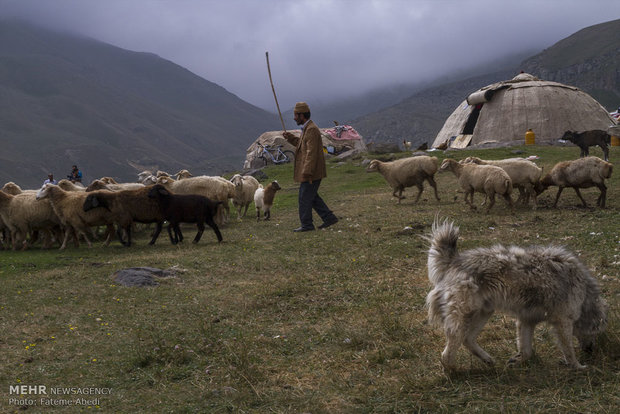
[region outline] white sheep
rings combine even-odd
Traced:
[[[27,234],[41,231],[53,233],[58,229],[61,223],[58,217],[55,213],[49,201],[41,202],[36,202],[36,194],[32,192],[25,192],[13,196],[0,191],[0,217],[9,230],[13,245],[15,251],[20,245],[22,250],[28,248]]]
[[[439,171],[452,171],[457,178],[460,186],[465,192],[465,201],[470,205],[471,209],[476,209],[473,203],[474,192],[480,192],[486,194],[490,201],[486,211],[487,214],[495,203],[495,194],[502,195],[513,211],[513,205],[510,196],[512,189],[512,183],[510,178],[506,172],[501,168],[496,166],[472,164],[473,163],[461,164],[453,159],[448,158],[443,161]],[[467,199],[469,195],[471,200]]]
[[[61,188],[66,191],[84,191],[87,189],[80,183],[74,183],[67,179],[63,179],[59,180],[57,185]]]
[[[175,174],[177,180],[185,179],[186,178],[193,177],[193,176],[187,169],[183,169],[181,170]]]
[[[113,223],[109,212],[104,209],[100,209],[89,211],[84,211],[83,207],[85,199],[89,194],[85,192],[66,191],[56,185],[50,184],[45,184],[36,195],[36,199],[40,202],[45,202],[49,200],[55,213],[65,227],[65,235],[60,249],[65,249],[70,234],[82,235],[86,241],[89,247],[93,247],[88,237],[88,233],[94,236],[91,227],[95,226],[106,225],[107,228],[105,246],[109,245],[111,237],[114,232]],[[76,238],[76,246],[79,245]]]
[[[562,192],[565,187],[572,187],[582,202],[584,207],[587,207],[587,203],[580,194],[579,188],[598,187],[601,192],[597,200],[597,206],[605,207],[607,188],[604,181],[612,176],[613,168],[613,164],[602,160],[597,157],[590,156],[571,161],[565,161],[557,163],[547,175],[541,180],[539,185],[536,190],[539,195],[550,186],[554,185],[559,187],[553,206],[555,208]]]
[[[145,180],[150,177],[154,177],[153,173],[151,171],[145,170],[139,173],[138,172],[138,177],[137,182],[145,184]]]
[[[254,195],[254,199],[257,215],[257,221],[260,221],[261,214],[260,213],[262,209],[266,221],[270,219],[270,210],[273,204],[276,192],[281,189],[280,184],[276,181],[272,181],[266,188],[259,184],[259,186]]]
[[[512,181],[513,187],[518,189],[520,193],[518,201],[521,200],[526,205],[528,204],[530,195],[533,197],[533,209],[537,209],[537,195],[534,189],[539,182],[542,175],[543,169],[539,167],[534,163],[528,160],[521,158],[513,158],[501,160],[483,160],[477,157],[468,157],[460,162],[463,163],[473,163],[483,165],[493,165],[501,168],[508,174]]]
[[[201,176],[185,178],[181,180],[175,180],[170,177],[163,176],[158,178],[157,183],[162,185],[169,191],[175,194],[193,194],[202,195],[214,201],[219,201],[223,203],[218,208],[218,213],[215,222],[219,225],[227,223],[229,212],[229,198],[233,198],[235,194],[235,187],[231,182],[222,177],[206,176]]]
[[[23,191],[20,186],[15,183],[11,181],[9,182],[8,182],[2,187],[1,191],[7,194],[16,195],[22,193]]]
[[[86,189],[87,192],[102,190],[117,191],[135,189],[143,188],[145,184],[139,183],[107,183],[102,180],[94,180]]]
[[[233,205],[237,210],[238,214],[238,219],[242,219],[241,211],[244,206],[245,208],[243,217],[245,217],[249,206],[254,200],[254,196],[256,191],[260,185],[258,181],[253,176],[243,176],[239,174],[235,174],[230,180],[235,187],[235,194],[232,199]]]
[[[406,187],[417,186],[418,192],[415,202],[417,203],[424,189],[423,185],[424,179],[433,187],[437,201],[440,201],[434,176],[438,169],[438,158],[426,156],[418,156],[405,158],[389,162],[384,162],[377,160],[372,160],[367,168],[366,172],[379,172],[393,189],[393,196],[398,198],[398,203],[405,198],[402,194]]]

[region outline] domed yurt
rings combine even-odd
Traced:
[[[432,144],[434,148],[446,146],[462,148],[468,145],[488,144],[492,146],[510,142],[516,145],[525,143],[525,133],[530,129],[534,132],[536,142],[540,142],[560,139],[566,130],[579,131],[598,129],[605,130],[615,123],[607,111],[591,96],[575,87],[555,82],[541,80],[527,73],[522,73],[510,80],[496,83],[482,88],[467,97],[448,118]]]

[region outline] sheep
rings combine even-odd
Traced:
[[[12,240],[14,251],[21,245],[21,249],[24,250],[28,248],[28,244],[26,235],[31,232],[36,234],[37,230],[55,232],[59,228],[61,221],[54,211],[50,201],[37,202],[36,197],[36,193],[30,192],[25,192],[15,195],[10,195],[0,191],[0,217],[8,229]]]
[[[9,182],[8,182],[2,187],[1,191],[7,194],[14,195],[21,194],[23,191],[20,186],[11,181]]]
[[[580,194],[579,188],[598,187],[601,193],[597,200],[597,205],[605,209],[606,195],[607,188],[604,181],[612,176],[613,164],[602,160],[597,157],[590,156],[570,161],[564,161],[557,163],[547,175],[541,179],[540,183],[536,190],[539,195],[550,186],[554,185],[559,187],[553,206],[556,207],[560,196],[565,187],[572,187],[582,202],[584,207],[587,207],[587,203]]]
[[[483,165],[493,165],[502,168],[510,177],[514,188],[518,188],[520,195],[517,201],[521,200],[526,205],[528,204],[530,195],[533,197],[533,209],[536,210],[537,206],[537,197],[534,188],[538,183],[542,175],[543,169],[539,167],[533,162],[520,158],[515,158],[500,160],[483,160],[477,157],[468,157],[460,162],[463,163],[473,163]]]
[[[99,178],[101,179],[98,179],[106,184],[118,184],[118,183],[114,178],[107,176],[103,177]]]
[[[273,181],[266,187],[264,187],[260,184],[254,195],[254,201],[256,209],[257,217],[257,221],[260,221],[260,211],[262,210],[264,214],[265,220],[270,220],[270,210],[273,204],[274,199],[277,191],[281,189],[281,187],[277,181]]]
[[[226,224],[229,212],[229,206],[228,199],[234,197],[235,193],[235,187],[231,182],[222,177],[201,176],[191,177],[176,181],[170,177],[159,177],[157,183],[162,185],[171,192],[175,194],[195,194],[204,196],[214,201],[221,201],[215,221],[219,225]]]
[[[218,227],[213,219],[217,211],[217,208],[221,201],[215,202],[201,195],[189,194],[172,194],[163,185],[157,184],[149,189],[148,196],[150,198],[156,200],[165,219],[169,222],[168,231],[172,245],[183,241],[183,237],[179,225],[181,222],[186,223],[197,223],[198,231],[192,243],[198,243],[204,231],[204,222],[212,228],[216,235],[219,243],[223,239]],[[171,228],[174,229],[175,236],[172,235]]]
[[[406,141],[406,139],[403,139],[403,146],[406,152],[411,150],[412,143],[410,141]]]
[[[366,172],[379,172],[393,189],[393,196],[398,198],[398,203],[405,198],[402,194],[406,187],[417,186],[418,192],[415,203],[417,203],[424,189],[423,185],[424,179],[433,187],[436,199],[440,201],[434,176],[438,169],[438,158],[426,156],[418,156],[405,158],[389,162],[382,162],[376,159],[371,161],[367,168]]]
[[[235,187],[235,194],[233,198],[233,206],[237,208],[238,215],[238,219],[242,219],[241,211],[244,206],[245,208],[243,217],[245,217],[249,206],[254,199],[254,195],[260,184],[253,176],[243,176],[239,174],[235,174],[230,180]]]
[[[606,131],[600,130],[595,130],[585,131],[580,133],[569,130],[565,132],[561,139],[569,141],[581,148],[580,157],[587,157],[589,154],[589,147],[597,145],[603,150],[604,156],[604,160],[608,162],[609,151],[608,144],[610,144],[611,136]]]
[[[137,182],[145,184],[144,183],[144,181],[149,177],[150,177],[154,176],[152,172],[147,170],[141,171],[143,172],[138,173],[138,177]]]
[[[89,192],[99,190],[119,191],[121,190],[138,189],[144,187],[144,184],[138,183],[107,183],[102,180],[95,180],[86,188],[86,192]]]
[[[80,183],[74,183],[67,179],[63,179],[59,180],[57,185],[61,188],[66,191],[84,191],[87,189]]]
[[[83,205],[83,211],[89,211],[95,209],[108,211],[117,226],[118,237],[122,244],[128,247],[131,246],[131,229],[133,222],[144,223],[156,223],[156,228],[148,245],[153,245],[156,241],[161,231],[165,219],[161,211],[158,203],[154,200],[148,197],[148,193],[151,187],[143,187],[143,188],[128,190],[123,190],[115,192],[103,191],[88,193]],[[121,230],[125,230],[127,237],[127,241],[123,240]]]
[[[22,190],[21,187],[13,182],[7,182],[0,191],[2,191],[8,194],[14,195],[26,193],[36,194],[36,190]],[[7,245],[11,239],[9,230],[7,225],[0,219],[0,234]],[[30,231],[30,238],[32,244],[37,240],[38,236],[38,231]],[[0,249],[2,245],[0,242]]]
[[[453,159],[447,158],[441,164],[440,171],[452,171],[457,178],[460,186],[465,192],[465,202],[469,204],[471,209],[476,209],[473,203],[474,191],[485,193],[490,200],[486,213],[491,209],[495,202],[495,194],[501,194],[509,206],[513,211],[513,205],[510,195],[512,191],[512,182],[508,174],[500,167],[489,165],[481,165],[469,163],[465,164],[461,164]],[[469,194],[471,201],[467,200]]]
[[[177,180],[180,180],[186,178],[193,177],[193,176],[188,170],[184,169],[181,170],[175,174]]]
[[[88,237],[88,233],[92,233],[91,227],[103,225],[107,226],[105,245],[109,246],[113,232],[114,234],[113,221],[107,211],[102,210],[87,212],[83,211],[83,205],[85,200],[88,195],[86,192],[66,191],[54,184],[46,184],[36,193],[36,200],[43,200],[48,199],[51,204],[54,211],[62,223],[65,227],[65,235],[60,248],[61,250],[65,248],[69,237],[72,231],[77,235],[82,235],[90,248],[92,245]],[[76,238],[76,246],[79,245]]]

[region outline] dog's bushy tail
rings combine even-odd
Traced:
[[[428,276],[430,281],[435,285],[441,280],[453,261],[454,257],[458,255],[457,244],[459,233],[459,228],[446,219],[442,223],[436,218],[433,224],[431,234],[427,239],[430,243],[428,255]]]

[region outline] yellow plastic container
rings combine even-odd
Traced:
[[[620,146],[620,137],[613,135],[611,137],[611,146]]]
[[[535,133],[531,130],[533,129],[528,129],[526,133],[525,134],[525,145],[534,145],[535,143]]]

